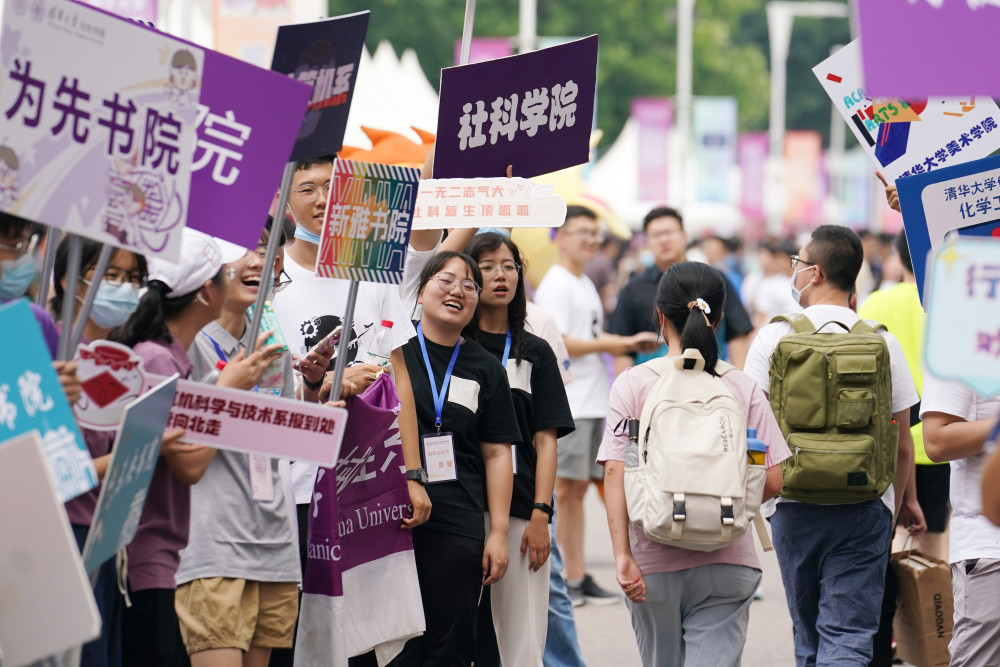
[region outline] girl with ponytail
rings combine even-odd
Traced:
[[[651,541],[641,529],[630,530],[624,482],[628,430],[614,427],[627,418],[639,418],[646,400],[660,375],[646,364],[630,368],[618,377],[611,389],[605,433],[597,458],[605,467],[605,500],[616,563],[618,583],[624,591],[644,666],[686,664],[685,656],[704,664],[739,665],[746,637],[750,603],[762,577],[752,531],[715,551],[696,551]],[[758,437],[769,445],[768,467],[763,499],[768,500],[780,490],[782,482],[780,462],[791,455],[763,392],[749,375],[733,367],[720,365],[714,329],[718,326],[725,302],[725,287],[721,273],[707,265],[693,262],[677,263],[662,276],[655,298],[657,318],[671,357],[679,357],[684,350],[697,349],[705,361],[704,372],[719,377],[744,411],[747,427],[757,429]]]

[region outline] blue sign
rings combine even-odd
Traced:
[[[897,179],[896,184],[915,275],[922,302],[927,307],[925,282],[927,278],[930,252],[942,246],[946,235],[953,231],[962,236],[1000,237],[1000,155],[955,165],[910,177]]]
[[[299,161],[335,153],[342,148],[351,103],[370,15],[368,11],[302,24],[279,26],[271,69],[311,85],[313,90],[290,160]]]
[[[98,481],[91,457],[74,419],[72,411],[55,371],[39,325],[26,299],[20,299],[0,308],[0,444],[18,435],[37,429],[42,440],[44,452],[61,499],[66,502],[94,488]]]
[[[122,425],[117,437],[83,552],[84,566],[89,573],[95,571],[121,548],[127,546],[134,538],[158,458],[164,431],[177,387],[178,374],[175,374],[125,407]]]

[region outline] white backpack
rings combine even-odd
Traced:
[[[742,536],[754,520],[761,503],[766,475],[766,466],[748,464],[745,414],[722,379],[704,372],[705,361],[697,349],[688,349],[675,361],[659,358],[643,364],[660,375],[644,402],[639,425],[638,456],[627,454],[624,481],[629,519],[634,528],[656,542],[699,551],[712,551],[728,545]],[[719,360],[715,368],[720,376],[736,368]],[[761,535],[762,545],[771,547],[765,531]],[[758,519],[758,533],[764,527]]]

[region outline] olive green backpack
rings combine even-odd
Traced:
[[[845,332],[821,333],[803,313],[774,317],[770,322],[787,321],[796,331],[778,342],[770,361],[770,404],[793,456],[781,463],[784,481],[780,497],[814,503],[850,503],[879,498],[893,481],[896,472],[898,427],[892,418],[890,354],[885,339],[878,333],[885,326],[869,320],[859,320],[851,329],[838,322]]]

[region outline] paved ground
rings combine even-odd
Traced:
[[[774,552],[761,553],[763,572],[762,590],[764,599],[752,603],[747,641],[743,656],[743,667],[779,667],[794,666],[791,622],[785,601],[783,588]],[[577,627],[582,651],[587,664],[593,667],[637,667],[641,665],[627,610],[624,603],[607,606],[584,605],[576,609]],[[589,571],[606,589],[618,591],[610,540],[603,506],[596,492],[592,489],[585,499],[586,525],[586,555]]]

